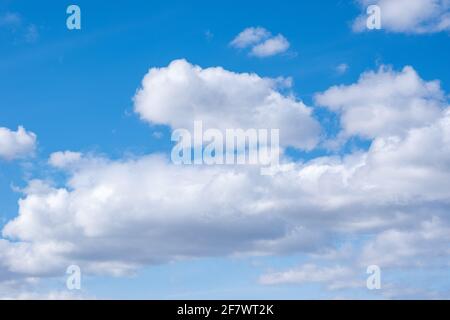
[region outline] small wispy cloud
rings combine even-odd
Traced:
[[[344,63],[339,64],[336,68],[336,72],[340,75],[341,75],[347,72],[349,67],[348,64]]]
[[[279,54],[284,52],[289,49],[290,45],[286,38],[280,34],[272,38],[268,39],[262,43],[252,48],[251,54],[260,57],[267,57]]]
[[[24,19],[19,13],[15,12],[7,12],[0,15],[0,28],[6,29],[12,32],[15,36],[19,38],[19,42],[34,43],[39,39],[39,31],[38,27],[34,24],[30,23],[26,23]]]
[[[231,41],[230,45],[235,48],[241,49],[250,48],[250,55],[263,58],[264,57],[268,57],[283,53],[289,49],[290,45],[289,41],[281,34],[274,36],[269,31],[264,28],[260,27],[250,27],[245,29],[241,32]]]

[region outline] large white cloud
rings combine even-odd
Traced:
[[[343,134],[347,136],[358,135],[368,138],[383,136],[402,135],[410,129],[433,123],[441,114],[441,110],[447,106],[445,95],[441,89],[438,81],[423,81],[412,67],[408,66],[397,72],[386,66],[381,66],[377,72],[370,71],[362,74],[357,83],[350,85],[333,86],[324,92],[315,96],[316,103],[326,107],[333,111],[341,113],[341,124],[343,128]]]
[[[0,127],[0,159],[10,160],[23,157],[31,154],[35,150],[36,144],[36,136],[34,133],[26,131],[21,125],[16,131],[12,131],[8,128]]]
[[[205,129],[212,128],[221,129],[280,129],[280,142],[282,146],[290,146],[306,149],[311,149],[317,144],[320,131],[319,123],[312,117],[312,109],[306,106],[292,96],[283,95],[278,88],[290,83],[284,79],[274,79],[262,78],[255,74],[229,72],[220,67],[203,69],[193,65],[184,60],[175,60],[167,68],[152,68],[142,81],[142,87],[135,96],[135,111],[145,120],[154,124],[168,125],[173,129],[183,128],[192,130],[195,120],[202,120]]]
[[[235,169],[208,167],[203,168],[174,166],[162,157],[150,156],[134,160],[114,162],[96,160],[74,170],[66,188],[56,188],[49,186],[42,181],[34,181],[24,190],[25,196],[19,203],[20,211],[19,217],[7,224],[3,231],[5,237],[20,241],[8,245],[4,243],[4,261],[12,271],[35,274],[54,272],[71,261],[81,264],[94,271],[99,269],[103,272],[121,273],[140,265],[164,262],[179,258],[237,254],[242,253],[267,254],[275,252],[298,250],[310,251],[317,247],[322,240],[320,235],[304,228],[299,224],[288,225],[289,203],[295,200],[290,197],[286,199],[281,198],[285,188],[300,188],[295,185],[282,186],[286,178],[273,179],[261,176],[255,168]],[[28,257],[27,263],[23,263],[23,256]]]
[[[30,181],[19,203],[19,215],[2,229],[4,239],[0,241],[0,279],[53,276],[62,274],[69,264],[79,264],[84,272],[120,275],[144,266],[187,258],[238,255],[277,255],[295,253],[318,255],[340,250],[340,244],[356,238],[361,245],[350,260],[341,259],[338,267],[300,267],[286,273],[282,271],[262,278],[263,283],[272,284],[292,282],[304,283],[306,270],[314,271],[314,281],[328,284],[328,288],[341,288],[352,283],[356,268],[363,271],[366,264],[378,264],[382,267],[448,266],[448,231],[450,227],[450,110],[439,105],[428,121],[407,122],[402,130],[395,130],[390,134],[377,133],[369,150],[340,157],[323,157],[304,162],[286,162],[275,176],[261,176],[257,168],[241,166],[175,166],[163,156],[153,155],[117,160],[66,152],[53,154],[49,163],[65,172],[71,177],[64,185],[56,186],[42,180]],[[387,79],[403,79],[422,95],[441,92],[437,84],[418,81],[407,69],[400,76],[387,71]],[[184,126],[190,123],[175,112],[162,110],[140,114],[149,121]],[[153,81],[171,86],[175,76],[166,76],[172,69],[150,71],[149,88],[165,90],[163,85],[153,86]],[[404,100],[408,91],[399,84],[387,100],[383,92],[379,101]],[[181,61],[181,68],[193,73],[204,71]],[[162,93],[159,102],[169,104],[168,93]],[[330,275],[341,275],[346,282],[337,281]],[[242,119],[228,119],[217,111],[226,120],[239,124]],[[184,112],[180,102],[175,102],[175,109]],[[407,117],[410,111],[407,107],[399,110]],[[246,76],[257,82],[264,81],[260,77]],[[187,95],[189,90],[176,91]],[[336,110],[342,111],[340,101]],[[188,97],[179,101],[193,101]]]
[[[294,252],[314,253],[332,247],[331,239],[337,236],[387,232],[391,230],[413,233],[423,228],[424,223],[439,219],[441,227],[449,224],[448,214],[450,193],[450,151],[448,142],[450,138],[450,113],[447,109],[433,125],[411,129],[404,139],[377,138],[369,152],[349,155],[344,158],[326,158],[316,159],[304,164],[287,164],[284,171],[273,177],[260,176],[255,168],[232,167],[187,167],[171,165],[162,157],[152,156],[120,161],[103,159],[87,160],[69,169],[71,178],[65,187],[55,188],[42,181],[31,182],[20,202],[19,216],[7,224],[3,230],[3,236],[16,242],[4,240],[0,244],[3,267],[9,271],[27,275],[45,275],[59,272],[71,263],[78,263],[91,272],[121,274],[140,266],[190,257],[242,254],[280,254]],[[421,237],[421,241],[432,241],[445,246],[449,240],[443,233],[436,233],[435,238]],[[433,154],[417,149],[416,145],[425,145],[433,149]],[[427,263],[424,249],[413,257]],[[382,251],[378,257],[380,264],[386,259]]]
[[[450,31],[450,0],[357,0],[364,11],[363,14],[356,19],[353,26],[355,31],[362,31],[366,29],[366,22],[367,16],[365,10],[370,5],[378,5],[381,10],[381,14],[382,28],[392,32],[417,33],[415,34],[430,33],[445,31]]]
[[[369,74],[370,82],[365,74],[357,84],[344,87],[333,87],[316,98],[334,110],[340,112],[353,112],[352,107],[361,103],[368,111],[367,100],[371,103],[369,91],[372,90],[374,106],[395,106],[389,101],[404,101],[397,112],[409,119],[410,105],[419,105],[430,110],[432,116],[418,121],[394,123],[394,130],[389,131],[391,126],[367,134],[362,124],[360,130],[350,131],[345,125],[353,121],[344,122],[344,128],[352,133],[375,137],[368,152],[353,155],[330,166],[330,161],[316,160],[304,168],[310,176],[309,181],[315,184],[315,193],[323,195],[322,202],[331,210],[337,206],[348,208],[350,214],[337,223],[337,228],[349,235],[354,235],[356,230],[367,238],[362,247],[349,251],[346,246],[312,256],[325,257],[325,261],[318,259],[317,264],[307,264],[286,270],[268,272],[259,279],[261,283],[267,285],[322,283],[329,289],[365,288],[365,267],[374,264],[379,265],[390,280],[383,281],[382,296],[386,298],[448,298],[448,294],[433,289],[431,284],[425,287],[410,287],[406,284],[399,285],[388,276],[392,271],[421,269],[446,270],[450,265],[450,220],[448,215],[450,198],[450,107],[445,108],[444,95],[436,82],[427,83],[420,80],[410,67],[399,74],[383,71]],[[336,176],[341,176],[343,184],[336,184]],[[426,103],[413,103],[423,98]],[[316,183],[320,178],[325,184]],[[373,121],[381,120],[374,117]]]

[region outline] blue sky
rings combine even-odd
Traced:
[[[254,2],[214,1],[130,1],[126,3],[99,1],[77,1],[82,17],[82,30],[68,30],[66,25],[68,1],[0,1],[0,127],[13,131],[22,126],[37,137],[33,152],[10,159],[0,159],[0,224],[2,228],[21,214],[25,218],[3,235],[4,243],[0,250],[0,296],[45,295],[49,292],[99,298],[288,298],[358,298],[449,297],[450,283],[447,229],[430,231],[437,238],[409,239],[414,234],[424,234],[433,226],[450,227],[449,210],[450,189],[431,171],[440,167],[442,180],[449,174],[445,114],[450,89],[449,28],[433,28],[448,16],[449,1],[417,0],[411,2],[427,8],[438,5],[430,16],[407,15],[412,10],[397,0],[405,26],[390,20],[386,0],[375,1],[388,16],[381,30],[355,31],[353,25],[358,16],[365,15],[366,1],[264,1]],[[89,178],[93,171],[112,170],[114,163],[130,165],[156,153],[171,155],[170,133],[177,119],[159,122],[135,111],[133,98],[150,68],[167,68],[177,58],[205,69],[219,66],[234,74],[253,73],[262,78],[292,78],[292,87],[274,90],[295,101],[304,103],[320,127],[319,141],[311,151],[288,146],[286,154],[295,165],[312,165],[320,156],[329,167],[347,167],[346,157],[367,154],[374,159],[366,169],[368,185],[377,187],[373,201],[368,201],[360,181],[354,184],[361,196],[343,205],[322,205],[320,198],[312,204],[296,206],[303,198],[282,179],[285,188],[268,190],[279,203],[268,215],[275,220],[274,229],[305,230],[319,235],[307,248],[275,249],[259,254],[227,238],[217,240],[220,251],[205,247],[170,249],[177,253],[153,257],[147,253],[135,257],[126,251],[136,249],[132,245],[121,248],[118,244],[129,240],[124,234],[100,228],[102,218],[89,211],[87,216],[94,221],[79,238],[60,240],[75,246],[94,230],[115,243],[93,251],[72,249],[60,255],[49,253],[55,264],[50,266],[33,261],[42,251],[30,247],[28,266],[39,264],[26,270],[17,266],[10,250],[14,243],[43,244],[58,243],[58,236],[34,235],[41,223],[61,225],[63,220],[50,218],[52,214],[72,214],[60,208],[45,214],[45,206],[30,204],[34,193],[42,203],[44,190],[19,191],[37,180],[75,195],[89,187],[72,182]],[[249,55],[250,48],[237,48],[230,44],[244,29],[259,26],[274,35],[282,34],[289,43],[288,49],[268,57]],[[395,251],[396,258],[370,259],[383,268],[383,290],[370,291],[365,288],[366,272],[363,257],[370,248]],[[373,121],[381,124],[369,132],[353,112],[362,102],[367,100],[368,110],[398,103],[396,113]],[[48,163],[52,153],[68,150],[81,153],[86,160],[75,169],[58,168]],[[417,158],[426,156],[426,149],[414,156],[407,155],[393,165],[394,158],[416,141],[428,144],[439,154],[429,168]],[[253,228],[251,218],[245,217],[243,234],[234,235],[250,241],[276,241],[277,231]],[[176,237],[177,227],[163,229],[172,223],[163,216],[150,224],[165,236],[139,239],[139,245],[158,246],[167,237]],[[67,261],[79,264],[84,271],[82,292],[68,292],[65,287]],[[275,280],[286,270],[301,273],[305,265],[314,265],[317,282],[301,280],[301,275],[289,281]],[[399,140],[398,151],[385,162],[371,147],[375,141],[388,144],[395,137]],[[381,83],[387,87],[374,89],[375,102],[370,104],[372,96],[361,98],[349,97],[351,85],[366,93]],[[439,127],[438,142],[426,138],[414,140],[414,132]],[[98,266],[110,263],[124,265],[131,261],[132,265],[114,275]],[[135,205],[121,203],[120,210],[138,210],[139,216],[152,215],[158,208],[137,209]],[[126,219],[117,210],[107,215],[108,208],[92,203],[112,221]],[[333,276],[322,276],[328,272],[335,273],[346,283],[363,283],[333,288]],[[324,176],[319,182],[325,193],[339,183]],[[419,243],[413,255],[401,253],[410,249],[391,241]],[[205,207],[213,220],[222,213],[215,209],[224,203],[218,202]],[[329,198],[347,202],[346,190],[337,188]],[[401,76],[414,82],[412,92],[402,93]],[[369,222],[371,216],[380,224],[358,230],[353,224]],[[210,236],[201,225],[198,238],[186,237],[206,242]],[[336,149],[327,147],[340,133],[343,141]],[[367,83],[358,79],[371,71],[376,79]],[[404,167],[412,167],[411,172],[392,177]],[[242,202],[265,201],[251,195]],[[421,169],[430,174],[426,179],[418,178]],[[172,184],[184,184],[168,173]],[[439,80],[438,90],[429,87],[434,80]],[[270,284],[263,280],[265,275],[276,279]],[[395,88],[385,97],[381,90]],[[245,235],[253,232],[256,238],[248,240]],[[327,90],[338,85],[338,94]],[[183,95],[174,88],[174,99]],[[412,66],[413,72],[404,71],[404,66]],[[347,65],[340,73],[338,65]],[[106,161],[96,168],[96,161]]]

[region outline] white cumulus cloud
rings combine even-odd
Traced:
[[[333,111],[341,113],[341,124],[343,128],[343,134],[348,136],[358,135],[368,138],[374,138],[380,136],[402,135],[412,128],[432,123],[441,116],[441,112],[447,105],[444,94],[440,87],[439,81],[424,81],[411,66],[407,66],[397,72],[386,66],[381,66],[377,72],[370,71],[361,75],[357,83],[350,85],[333,86],[324,92],[316,95],[315,100],[318,105],[324,106]]]
[[[326,248],[333,248],[333,239],[370,233],[381,237],[361,253],[361,261],[375,250],[370,263],[383,265],[386,261],[381,241],[393,244],[395,234],[416,235],[417,241],[403,241],[402,248],[410,248],[391,252],[410,252],[407,256],[396,254],[396,263],[410,266],[446,263],[449,257],[444,249],[435,257],[432,248],[447,247],[448,239],[446,232],[425,232],[436,226],[446,231],[450,225],[447,213],[450,194],[450,132],[449,128],[450,110],[445,110],[440,119],[431,125],[411,129],[404,138],[377,138],[368,152],[351,154],[341,159],[332,157],[315,159],[303,164],[292,163],[274,177],[261,176],[258,170],[245,167],[188,167],[171,165],[164,157],[150,156],[127,160],[92,160],[75,169],[67,168],[70,178],[64,187],[54,187],[42,181],[34,181],[32,185],[24,190],[24,196],[19,203],[19,216],[3,227],[4,240],[0,241],[0,264],[6,272],[31,276],[42,276],[60,273],[68,264],[79,264],[86,272],[116,274],[127,273],[141,266],[185,258],[222,255],[281,254],[297,252],[308,253],[321,252]],[[428,148],[423,150],[418,145]]]
[[[19,126],[17,131],[13,131],[8,128],[0,127],[0,159],[12,160],[17,158],[21,158],[30,155],[35,150],[36,144],[36,136],[34,133],[26,131],[23,127]]]
[[[427,33],[432,33],[444,31],[450,31],[450,0],[357,0],[364,11],[355,21],[353,27],[354,31],[364,31],[366,28],[366,22],[367,16],[365,10],[370,5],[378,5],[381,10],[381,16],[382,28],[391,32],[420,34]]]
[[[400,266],[406,270],[422,267],[448,267],[450,255],[448,250],[450,223],[450,109],[443,106],[441,90],[436,82],[424,82],[409,68],[399,73],[384,69],[362,77],[355,86],[372,87],[377,106],[388,101],[406,102],[397,112],[410,119],[411,99],[420,110],[427,99],[434,116],[422,121],[394,122],[397,129],[372,131],[373,141],[369,149],[340,156],[319,157],[305,162],[285,161],[280,172],[273,176],[261,176],[258,169],[245,166],[176,166],[163,156],[153,155],[114,160],[68,152],[52,154],[49,162],[69,176],[65,183],[55,186],[44,180],[30,181],[19,202],[19,214],[4,226],[0,243],[0,280],[31,277],[49,277],[62,274],[70,264],[79,265],[86,274],[128,275],[139,267],[190,258],[226,256],[303,254],[307,257],[340,250],[340,244],[357,239],[359,244],[349,260],[341,259],[331,266],[307,263],[291,270],[266,273],[260,280],[265,284],[302,283],[313,282],[325,284],[329,290],[360,285],[354,270],[364,270],[368,263],[388,267]],[[231,73],[220,68],[202,69],[180,60],[166,68],[152,69],[143,81],[143,88],[136,96],[136,111],[148,121],[177,127],[187,125],[200,113],[214,124],[221,124],[206,108],[210,101],[225,107],[229,111],[237,100],[233,92],[254,106],[274,95],[289,106],[297,106],[298,102],[275,91],[273,82],[254,75]],[[331,89],[337,90],[336,101],[329,99],[330,108],[345,115],[344,108],[353,108],[353,101],[366,101],[353,97],[353,86]],[[245,118],[231,116],[218,108],[216,116],[233,125],[246,125]],[[380,77],[393,83],[379,84],[374,79]],[[251,119],[251,125],[264,123]]]
[[[220,67],[202,69],[183,60],[175,60],[166,68],[151,68],[143,80],[141,88],[134,98],[136,112],[145,120],[154,124],[168,125],[173,129],[184,128],[192,131],[194,121],[199,120],[203,121],[204,128],[216,128],[221,130],[232,129],[262,129],[280,129],[280,142],[282,146],[289,146],[305,149],[311,149],[317,144],[320,132],[320,127],[318,123],[312,116],[312,109],[291,95],[286,95],[280,92],[279,87],[284,86],[290,82],[282,79],[275,79],[263,78],[255,74],[230,72]]]
[[[260,42],[266,39],[271,36],[270,32],[265,29],[261,27],[250,27],[248,28],[247,28],[237,35],[235,39],[231,42],[231,45],[237,48],[245,48]]]
[[[259,44],[253,47],[250,54],[260,57],[267,57],[279,54],[287,51],[290,45],[286,38],[281,35],[277,35],[277,36],[270,38]]]

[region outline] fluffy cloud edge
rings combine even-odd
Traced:
[[[37,136],[33,132],[27,131],[23,126],[19,126],[16,132],[4,127],[0,127],[0,159],[8,160],[8,161],[12,160],[26,157],[32,155],[35,150],[37,141]]]
[[[364,12],[354,20],[352,27],[354,32],[360,32],[367,31],[366,24],[367,16],[365,12],[369,5],[377,5],[381,11],[381,29],[395,33],[418,34],[426,34],[442,32],[450,32],[450,2],[446,0],[357,0],[358,4],[362,8]]]

